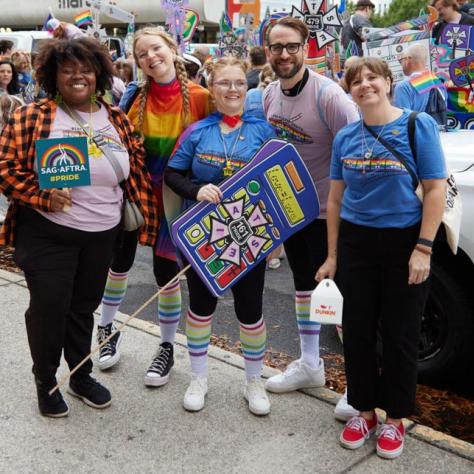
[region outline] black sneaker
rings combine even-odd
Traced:
[[[108,389],[103,386],[93,378],[89,376],[84,376],[71,378],[68,389],[68,393],[82,400],[86,404],[92,407],[100,409],[110,406],[111,402],[111,395]]]
[[[119,347],[123,335],[120,331],[111,338],[109,342],[104,345],[100,350],[98,361],[98,366],[100,370],[105,370],[110,368],[116,364],[120,359]],[[98,326],[97,337],[97,341],[99,345],[116,330],[113,323],[110,323],[105,326]]]
[[[170,371],[174,364],[174,351],[172,343],[165,342],[160,345],[156,354],[148,370],[144,380],[146,386],[162,386],[168,382]]]
[[[41,415],[48,417],[57,418],[68,416],[69,409],[59,389],[55,391],[51,396],[48,392],[57,384],[55,382],[50,384],[44,384],[37,379],[35,379],[36,389],[37,389],[38,405]]]

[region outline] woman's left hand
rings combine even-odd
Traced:
[[[409,261],[409,274],[408,285],[424,283],[428,279],[430,272],[431,259],[431,255],[426,254],[414,248]]]

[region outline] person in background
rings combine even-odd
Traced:
[[[474,3],[468,3],[467,0],[457,0],[459,7],[460,7],[460,11],[468,14],[472,16],[474,16]]]
[[[258,87],[247,91],[244,106],[244,111],[262,119],[267,120],[263,109],[263,92],[268,85],[276,79],[276,76],[272,68],[268,63],[261,70],[259,76],[259,82]]]
[[[201,61],[195,56],[192,54],[183,53],[183,58],[185,63],[185,67],[188,77],[191,81],[195,83],[200,84],[200,77],[199,73],[202,66]]]
[[[278,137],[287,140],[294,145],[308,168],[317,190],[320,203],[320,216],[285,241],[284,247],[292,273],[295,290],[295,311],[299,334],[301,357],[290,364],[284,373],[271,377],[266,384],[266,389],[272,392],[283,393],[303,388],[325,386],[324,360],[320,357],[319,342],[320,324],[309,320],[310,297],[315,287],[314,275],[327,256],[326,203],[329,190],[329,171],[331,151],[333,138],[340,129],[359,118],[355,105],[348,98],[342,88],[331,80],[306,68],[304,63],[308,48],[309,31],[305,23],[296,18],[286,17],[277,21],[270,29],[266,49],[267,58],[278,79],[264,90],[264,111],[269,123],[275,127]]]
[[[260,82],[259,76],[264,66],[266,65],[267,61],[264,48],[259,46],[255,46],[250,49],[249,56],[250,66],[250,70],[247,74],[248,89],[251,90],[258,87]]]
[[[74,369],[90,352],[94,321],[93,313],[99,304],[106,280],[114,243],[120,224],[124,197],[137,205],[146,222],[140,231],[140,241],[151,246],[156,240],[158,221],[153,206],[153,194],[143,160],[144,152],[142,145],[134,136],[131,124],[123,112],[104,103],[101,98],[112,79],[112,62],[106,48],[93,39],[84,37],[76,40],[49,40],[41,44],[36,63],[36,79],[48,96],[45,101],[32,103],[16,110],[0,136],[0,189],[11,201],[5,222],[0,231],[0,244],[14,246],[14,260],[24,272],[30,295],[29,306],[25,314],[26,325],[40,414],[54,418],[67,416],[69,409],[59,390],[50,395],[49,391],[56,385],[56,373],[63,353],[70,370]],[[37,140],[64,137],[86,137],[88,146],[88,159],[91,172],[91,185],[69,189],[40,189],[35,155]],[[70,377],[68,392],[90,406],[100,409],[111,405],[111,393],[91,376],[93,362],[89,359]],[[120,180],[94,139],[95,135],[113,153],[124,178]],[[85,131],[74,114],[87,123]]]
[[[369,0],[358,0],[355,6],[355,12],[344,25],[341,32],[341,43],[345,51],[353,40],[357,48],[358,56],[363,56],[362,44],[365,40],[363,32],[364,28],[371,28],[370,18],[375,10],[375,5]]]
[[[391,72],[386,62],[377,58],[361,58],[346,72],[346,81],[353,98],[361,110],[362,119],[343,128],[335,137],[331,165],[331,180],[328,201],[328,256],[315,275],[317,281],[327,278],[334,279],[337,270],[337,282],[344,299],[343,322],[343,343],[349,405],[360,412],[349,420],[340,436],[340,444],[347,449],[359,449],[376,430],[379,423],[375,408],[382,408],[388,414],[378,433],[376,452],[380,457],[390,459],[398,457],[403,451],[405,430],[401,419],[412,415],[415,405],[418,347],[422,315],[428,294],[432,246],[444,211],[447,174],[437,124],[430,116],[422,112],[417,115],[414,140],[415,158],[410,145],[408,126],[410,111],[397,108],[390,103]],[[424,193],[423,203],[418,199],[409,169],[416,174]],[[377,360],[377,335],[379,331],[383,348],[381,361]],[[398,154],[389,150],[389,144]]]
[[[0,95],[5,94],[16,95],[20,93],[20,89],[18,81],[18,75],[16,69],[10,60],[0,60]]]
[[[160,220],[159,234],[153,250],[153,270],[158,287],[163,287],[179,272],[175,247],[171,239],[164,209],[163,196],[163,174],[178,137],[192,123],[207,116],[211,108],[209,91],[188,80],[183,61],[178,54],[178,48],[173,38],[161,28],[146,27],[136,32],[133,45],[135,61],[143,73],[144,81],[139,84],[131,82],[121,100],[120,106],[128,115],[136,132],[144,141],[146,167],[151,176],[153,190],[157,205],[156,211]],[[167,384],[174,362],[174,344],[181,313],[181,292],[180,283],[176,282],[160,294],[157,310],[161,337],[161,342],[144,377],[144,384],[153,388]],[[136,232],[123,231],[117,241],[102,301],[101,316],[98,327],[98,342],[100,343],[113,332],[114,318],[126,293],[129,273],[134,261],[138,241]],[[122,335],[119,331],[102,349],[99,356],[99,369],[104,370],[116,364],[120,358],[119,346]]]
[[[118,77],[124,82],[125,86],[132,82],[134,78],[134,74],[133,70],[134,66],[133,59],[129,59],[119,58],[114,63],[115,69]]]
[[[26,87],[31,83],[32,79],[32,73],[31,62],[29,53],[22,51],[15,51],[11,56],[11,61],[15,68],[18,74],[18,81],[20,89],[23,92]]]
[[[13,51],[14,46],[14,42],[10,40],[0,40],[0,60],[8,60],[10,57]]]
[[[459,11],[459,6],[457,0],[432,0],[431,4],[438,12],[440,21],[433,27],[432,34],[436,44],[438,44],[444,29],[447,24],[474,25],[474,17],[468,14],[463,11]],[[455,44],[452,48],[455,49]]]
[[[218,59],[209,75],[209,88],[216,105],[217,112],[191,126],[180,138],[177,148],[171,158],[165,173],[165,180],[172,189],[186,200],[188,207],[198,201],[207,201],[216,204],[221,201],[222,194],[218,185],[236,171],[246,166],[266,140],[274,136],[274,129],[264,120],[243,112],[244,99],[247,89],[246,64],[238,59],[230,57]],[[267,415],[270,411],[270,402],[261,381],[261,374],[266,344],[266,328],[262,313],[262,304],[266,261],[262,261],[232,287],[235,311],[240,324],[241,345],[244,358],[246,380],[244,395],[249,404],[249,410],[256,415]],[[207,351],[210,341],[212,319],[219,299],[212,295],[192,267],[187,272],[190,306],[187,314],[186,331],[192,375],[191,382],[184,396],[184,408],[190,411],[199,411],[204,407],[208,386]]]
[[[25,104],[20,97],[6,94],[0,94],[0,134],[9,121],[13,113],[16,109]],[[5,197],[0,193],[0,224],[3,224],[6,215],[4,210],[8,207],[8,203]]]
[[[433,117],[439,125],[446,125],[445,121],[447,106],[447,90],[444,84],[440,83],[435,89],[423,89],[418,91],[413,84],[413,80],[422,75],[431,71],[427,68],[429,57],[429,53],[425,46],[421,44],[413,44],[403,52],[399,60],[402,66],[403,72],[407,78],[395,87],[393,99],[393,105],[400,108],[404,108],[415,111],[433,113]],[[433,111],[428,111],[428,103],[432,94],[439,94],[441,106],[438,114]],[[437,117],[444,112],[444,118]]]

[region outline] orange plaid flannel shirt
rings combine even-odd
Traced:
[[[19,204],[44,211],[51,211],[51,191],[39,189],[37,175],[34,170],[35,154],[35,140],[49,138],[58,105],[50,99],[37,103],[33,103],[16,110],[0,137],[0,191],[12,200],[3,225],[0,231],[0,245],[14,245],[15,235],[16,216]],[[108,109],[110,123],[115,127],[130,158],[130,174],[124,185],[125,195],[131,202],[135,202],[141,211],[145,221],[139,235],[140,244],[153,246],[156,240],[159,224],[156,199],[153,194],[151,186],[151,179],[144,163],[144,149],[138,138],[134,137],[131,122],[120,109],[101,103]]]

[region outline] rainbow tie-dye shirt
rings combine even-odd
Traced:
[[[179,83],[176,79],[169,84],[159,84],[152,81],[146,104],[142,131],[145,140],[146,164],[152,179],[153,190],[158,200],[158,210],[160,218],[160,228],[155,251],[156,255],[176,261],[175,249],[170,237],[167,223],[164,215],[162,186],[163,182],[163,173],[176,142],[180,135],[185,130],[185,118],[183,110],[183,100]],[[207,116],[210,111],[210,96],[207,90],[196,84],[188,82],[190,101],[190,111],[188,125]],[[138,117],[140,102],[140,93],[135,99],[128,113],[129,117],[136,129],[139,121]]]

